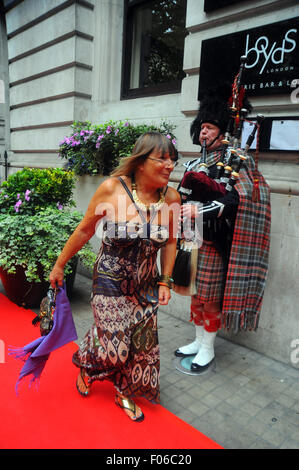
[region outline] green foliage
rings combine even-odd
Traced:
[[[39,275],[42,270],[44,280],[47,280],[55,262],[69,237],[83,218],[83,215],[76,211],[72,212],[64,208],[75,206],[73,199],[73,191],[75,184],[75,177],[74,172],[57,168],[47,169],[34,169],[26,168],[9,176],[8,180],[2,183],[0,187],[0,266],[9,273],[16,273],[16,266],[22,266],[25,270],[25,274],[28,281],[41,282]],[[78,255],[84,265],[91,269],[96,257],[89,244],[86,244]],[[73,271],[73,263],[71,259],[65,268],[65,276]]]
[[[160,126],[144,124],[136,125],[135,126],[127,121],[109,121],[100,125],[93,125],[89,122],[74,122],[72,126],[73,132],[69,137],[65,137],[60,143],[60,157],[67,160],[66,167],[78,175],[93,174],[109,175],[113,169],[117,166],[121,158],[130,155],[134,145],[138,137],[148,131],[157,131],[165,135],[169,138],[175,141],[175,137],[173,133],[174,125],[167,123],[163,121]]]
[[[71,212],[63,209],[63,211],[53,207],[48,207],[40,211],[34,215],[19,215],[0,214],[0,266],[9,273],[15,273],[17,264],[25,269],[25,274],[28,281],[41,282],[37,271],[42,267],[44,279],[48,280],[49,275],[57,258],[64,246],[70,235],[75,229],[82,219],[82,214],[76,211]],[[86,244],[78,253],[79,258],[86,267],[91,268],[94,264],[97,255],[92,251],[89,244]],[[69,274],[72,270],[71,263],[71,259],[65,268],[65,275]]]
[[[0,185],[0,214],[6,213],[12,215],[34,214],[44,207],[70,206],[75,206],[72,196],[75,183],[75,174],[71,171],[66,171],[60,168],[40,169],[25,168],[7,177],[9,178]]]

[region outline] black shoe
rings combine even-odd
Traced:
[[[187,357],[195,356],[196,354],[197,353],[190,354],[186,354],[182,353],[178,348],[174,353],[175,356],[178,357],[184,358]]]
[[[191,365],[191,370],[192,372],[201,373],[208,369],[212,364],[214,360],[214,357],[209,363],[203,366],[197,365],[199,364],[193,363]]]

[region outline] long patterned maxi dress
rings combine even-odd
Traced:
[[[159,387],[159,377],[160,359],[157,328],[158,295],[157,278],[159,274],[156,261],[158,251],[169,240],[167,227],[146,222],[141,212],[142,223],[122,222],[106,222],[103,228],[103,241],[94,267],[92,297],[91,304],[94,317],[94,323],[85,336],[78,351],[73,355],[73,362],[76,366],[85,368],[90,382],[107,379],[112,381],[117,391],[128,397],[142,396],[155,403],[159,403],[160,396]],[[153,213],[151,220],[155,219]]]

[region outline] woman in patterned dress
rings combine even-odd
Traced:
[[[158,305],[166,305],[170,298],[171,277],[176,253],[176,232],[180,207],[180,196],[175,189],[167,186],[170,174],[177,162],[177,152],[171,141],[160,133],[152,132],[143,135],[137,140],[131,156],[123,159],[119,167],[99,187],[92,198],[82,221],[70,237],[58,258],[50,275],[50,282],[53,287],[62,285],[65,265],[95,233],[99,220],[103,221],[103,239],[94,268],[91,306],[94,317],[94,322],[73,358],[73,363],[80,369],[76,384],[80,395],[89,396],[92,382],[107,379],[113,382],[116,391],[115,403],[122,408],[131,419],[138,422],[143,420],[144,416],[140,408],[132,398],[142,396],[154,403],[159,403],[159,364],[160,360],[157,330],[157,315]],[[156,260],[159,249],[161,254],[161,276],[159,276]]]

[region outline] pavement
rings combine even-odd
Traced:
[[[189,312],[185,314],[185,319],[180,320],[164,312],[161,306],[158,313],[158,330],[161,359],[160,381],[161,385],[161,403],[165,408],[227,449],[299,449],[299,370],[289,365],[285,364],[222,338],[216,336],[215,349],[216,356],[213,367],[201,375],[191,375],[173,353],[175,349],[194,340],[194,327],[188,321]],[[89,302],[91,290],[91,279],[77,273],[71,303],[73,315],[78,335],[77,344],[81,341],[93,321]],[[0,281],[0,292],[5,293],[2,286]]]

